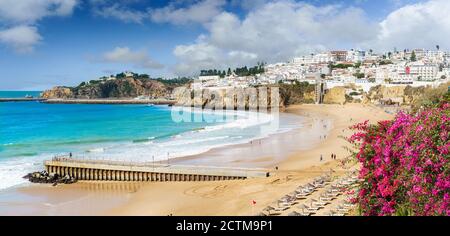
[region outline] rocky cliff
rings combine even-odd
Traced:
[[[443,96],[447,91],[450,83],[446,83],[434,88],[430,86],[415,87],[407,86],[396,86],[388,87],[379,85],[374,87],[364,96],[363,103],[379,104],[384,101],[390,101],[398,103],[402,105],[420,106],[422,104],[429,102],[433,102],[437,100]]]
[[[330,89],[325,93],[323,102],[326,104],[344,104],[346,101],[346,88],[344,87],[335,87]]]
[[[58,86],[48,90],[44,91],[41,95],[42,98],[47,98],[45,99],[54,98],[62,98],[66,99],[69,98],[73,98],[75,97],[73,92],[72,89],[73,88],[67,87]]]
[[[363,99],[363,103],[379,104],[383,101],[387,101],[389,100],[399,102],[402,104],[406,103],[405,102],[405,90],[408,86],[396,86],[388,87],[379,85],[370,89],[370,91],[365,95]]]
[[[43,92],[40,97],[49,99],[54,98],[61,98],[66,99],[74,98],[83,99],[106,98],[131,98],[143,95],[154,97],[165,97],[170,96],[172,89],[161,82],[156,80],[140,78],[126,77],[128,78],[120,78],[108,80],[94,80],[87,83],[83,83],[76,87],[63,87],[59,86]]]
[[[177,101],[178,106],[190,106],[202,108],[217,109],[235,109],[244,110],[253,109],[251,110],[260,109],[264,109],[268,107],[281,107],[285,105],[285,102],[279,94],[279,88],[267,87],[265,88],[253,88],[215,89],[208,89],[194,90],[186,88],[179,88],[175,89],[173,95]]]
[[[310,84],[306,83],[302,82],[304,83],[291,84],[293,85],[286,84],[282,84],[278,85],[279,87],[280,95],[285,105],[297,104],[310,103],[315,103],[315,85]]]

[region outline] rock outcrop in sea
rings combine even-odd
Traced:
[[[53,88],[45,91],[41,94],[41,97],[47,99],[89,99],[112,98],[132,98],[140,96],[155,97],[161,98],[170,96],[174,87],[178,86],[179,84],[168,81],[152,79],[148,78],[148,76],[143,76],[135,74],[128,76],[119,76],[108,78],[105,77],[98,80],[92,80],[88,82],[84,82],[75,87],[59,86]]]
[[[40,172],[36,172],[30,173],[23,177],[33,183],[43,183],[56,185],[59,184],[71,184],[76,182],[78,181],[74,178],[69,176],[70,175],[62,176],[61,176],[55,173],[49,173],[46,171],[42,171]]]

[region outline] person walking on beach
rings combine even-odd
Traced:
[[[320,156],[320,161],[324,160],[323,159],[322,153]]]
[[[72,157],[72,153],[70,151],[69,155],[70,159]]]

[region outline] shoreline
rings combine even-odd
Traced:
[[[36,209],[24,214],[83,215],[233,215],[250,215],[255,214],[279,196],[291,191],[300,184],[332,168],[339,172],[338,161],[330,161],[329,153],[336,153],[339,160],[345,156],[345,150],[339,147],[345,142],[338,137],[349,132],[345,129],[351,123],[361,122],[368,117],[375,121],[392,117],[381,109],[373,106],[366,106],[358,104],[348,104],[343,106],[339,105],[307,105],[291,106],[287,108],[287,112],[308,117],[313,120],[330,119],[334,122],[326,139],[311,142],[299,150],[298,146],[293,148],[282,141],[291,139],[296,136],[308,135],[308,133],[298,134],[305,130],[314,130],[312,126],[314,122],[307,124],[302,128],[265,138],[262,143],[244,144],[228,146],[190,157],[190,159],[204,160],[223,157],[235,157],[237,154],[254,153],[253,158],[246,159],[238,156],[232,163],[242,166],[250,163],[258,165],[272,162],[280,168],[270,178],[252,179],[241,181],[192,182],[138,183],[102,183],[98,182],[90,183],[82,182],[72,185],[65,185],[54,187],[42,185],[34,185],[20,188],[11,192],[12,196],[17,195],[40,199],[48,203],[48,207],[33,201],[25,201],[19,204],[24,207]],[[89,209],[84,212],[76,209],[76,205],[84,203],[91,205],[101,200],[101,207]],[[278,159],[271,155],[260,155],[264,147],[271,149],[278,148],[272,152],[285,158]],[[14,214],[1,208],[9,200],[0,198],[0,214]],[[104,189],[119,189],[132,185],[138,187],[127,190],[108,191]],[[66,207],[61,207],[50,202],[63,202]],[[249,202],[253,200],[257,201],[257,206],[251,207]],[[305,142],[312,137],[306,136],[299,140]],[[352,120],[346,119],[345,114],[352,114]],[[321,153],[325,161],[319,162],[318,157]],[[75,191],[78,194],[67,194]],[[92,188],[88,191],[81,190],[79,190]],[[177,160],[181,163],[186,160]]]

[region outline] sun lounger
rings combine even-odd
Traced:
[[[319,197],[319,200],[323,202],[330,202],[334,200],[335,198],[323,196]]]
[[[313,185],[315,189],[324,187],[325,185],[323,181],[316,181],[318,182],[313,182],[312,185]]]
[[[348,200],[344,200],[341,204],[342,206],[346,208],[350,208],[354,207],[354,204],[352,203]]]
[[[316,212],[317,210],[307,208],[309,207],[304,204],[303,204],[299,206],[298,205],[298,209],[304,214],[310,214],[308,215],[316,214]]]
[[[348,213],[349,209],[346,208],[340,205],[336,208],[336,210],[337,212],[345,214]]]
[[[279,201],[277,204],[277,205],[279,208],[283,208],[283,210],[288,209],[292,206],[292,203],[290,202]]]
[[[333,198],[334,199],[340,195],[340,193],[336,193],[335,191],[335,193],[328,191],[326,191],[323,195],[323,197],[329,198]]]
[[[279,212],[282,211],[278,209],[271,206],[267,206],[269,207],[264,208],[261,213],[264,214],[266,214],[263,212],[267,212],[267,214],[265,215],[269,216],[273,216],[282,214]]]
[[[290,208],[290,206],[285,205],[281,205],[277,204],[277,205],[273,207],[273,211],[278,212],[284,211]]]
[[[297,195],[296,193],[296,197],[298,200],[302,199],[306,199],[309,195],[310,197],[311,193],[298,193]]]
[[[303,204],[302,203],[301,209],[304,209],[305,213],[306,212],[314,213],[320,209],[319,207],[309,205]]]
[[[345,216],[345,214],[334,211],[331,210],[328,215],[331,216]]]
[[[322,208],[326,206],[326,205],[330,203],[326,201],[315,200],[317,199],[313,199],[311,200],[313,205],[318,207],[322,207]]]
[[[300,187],[295,190],[295,191],[297,194],[302,193],[306,194],[310,194],[314,192],[314,190],[307,187]]]
[[[290,213],[289,212],[288,216],[309,216],[312,214],[310,213],[306,213],[294,211]]]

